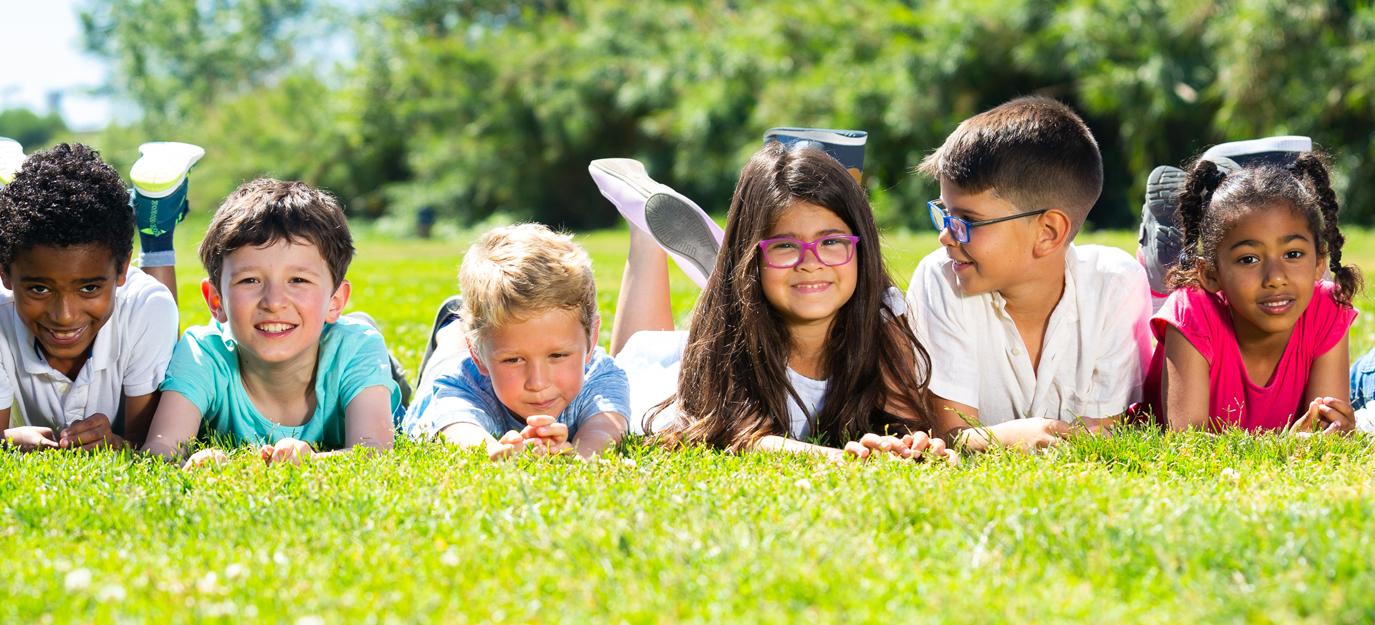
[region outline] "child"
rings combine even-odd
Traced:
[[[1213,161],[1201,158],[1191,170],[1178,204],[1177,220],[1183,232],[1182,254],[1168,281],[1174,290],[1150,324],[1158,342],[1146,391],[1155,413],[1174,429],[1239,427],[1249,430],[1350,431],[1356,422],[1349,399],[1347,332],[1357,313],[1349,304],[1362,283],[1357,269],[1341,264],[1343,238],[1337,226],[1338,207],[1323,159],[1307,152],[1286,167],[1265,164],[1224,173]],[[1330,283],[1322,278],[1329,268],[1334,278]]]
[[[619,441],[627,431],[627,377],[596,344],[600,324],[592,268],[588,256],[571,238],[535,223],[492,229],[470,248],[462,262],[459,279],[463,299],[452,299],[441,308],[432,333],[433,352],[422,365],[419,395],[403,420],[404,431],[414,436],[435,435],[463,447],[483,447],[493,461],[527,450],[555,454],[574,451],[583,458],[591,457]]]
[[[1103,188],[1101,156],[1089,129],[1069,107],[1048,98],[1030,97],[1013,100],[962,122],[938,150],[922,161],[921,170],[939,181],[941,198],[927,203],[943,247],[920,261],[908,291],[916,332],[923,344],[934,346],[930,386],[935,402],[936,433],[979,451],[995,443],[1027,448],[1054,444],[1078,422],[1095,429],[1137,400],[1150,345],[1146,322],[1149,315],[1149,294],[1144,271],[1131,255],[1112,248],[1072,243]]]
[[[1350,394],[1351,403],[1356,415],[1357,428],[1365,432],[1375,433],[1375,402],[1371,401],[1375,394],[1375,347],[1352,364],[1350,376]]]
[[[242,185],[218,208],[199,250],[208,275],[200,289],[213,317],[211,325],[189,328],[177,345],[162,386],[163,395],[144,449],[170,459],[180,456],[202,428],[235,441],[262,444],[261,453],[267,462],[294,461],[314,454],[313,445],[330,451],[356,446],[389,449],[393,440],[392,417],[400,408],[400,390],[391,376],[389,358],[381,335],[369,322],[340,316],[352,288],[344,276],[355,251],[345,218],[335,198],[303,183],[261,179]],[[225,453],[207,448],[190,457],[189,465],[221,459]]]
[[[158,281],[130,265],[135,219],[129,208],[129,196],[117,173],[87,146],[63,144],[30,156],[13,180],[0,194],[0,295],[0,428],[9,442],[25,450],[47,448],[136,447],[142,443],[158,401],[157,391],[176,341],[178,310],[170,292]]]
[[[878,251],[878,234],[865,194],[845,167],[817,147],[790,148],[773,141],[757,152],[742,171],[728,216],[723,243],[687,332],[653,332],[672,328],[665,254],[644,228],[637,207],[685,223],[709,221],[704,213],[675,194],[661,192],[637,202],[617,206],[632,224],[630,250],[612,340],[617,359],[632,376],[632,390],[659,389],[658,395],[634,410],[646,431],[658,433],[666,443],[701,443],[731,450],[775,450],[837,458],[885,453],[907,458],[924,456],[957,460],[941,442],[928,437],[927,354],[902,319],[904,311]],[[686,236],[710,236],[707,226],[664,229]],[[682,242],[658,240],[667,248]]]

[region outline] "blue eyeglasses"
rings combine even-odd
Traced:
[[[970,239],[970,229],[977,227],[1046,213],[1049,209],[1043,209],[1024,212],[1002,217],[977,221],[968,221],[950,214],[940,199],[935,199],[927,202],[930,219],[938,232],[948,229],[955,240],[960,243],[968,243]]]

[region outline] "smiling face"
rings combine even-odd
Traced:
[[[875,243],[860,241],[850,262],[836,266],[825,266],[810,249],[804,253],[801,263],[791,268],[777,268],[768,266],[760,259],[760,280],[765,299],[784,319],[789,326],[817,324],[830,325],[838,312],[854,293],[858,279],[858,258],[864,251],[864,245]],[[810,242],[832,234],[853,234],[852,230],[838,215],[826,208],[796,199],[781,215],[769,232],[767,239],[789,237]]]
[[[36,338],[51,366],[71,377],[84,365],[96,336],[113,312],[116,288],[124,284],[127,261],[117,264],[108,248],[98,244],[84,244],[68,247],[36,246],[17,255],[9,266],[0,272],[5,286],[13,291],[18,315],[25,326]]]
[[[488,328],[479,345],[468,346],[480,371],[491,378],[494,392],[503,405],[522,419],[535,415],[558,416],[580,392],[584,381],[584,370],[594,354],[588,329],[584,327],[578,310],[557,308],[535,314],[526,319]],[[598,333],[598,322],[594,321],[591,335]]]
[[[975,227],[969,230],[969,243],[959,243],[948,230],[942,230],[938,239],[952,260],[957,282],[963,294],[974,295],[1003,290],[1025,277],[1027,268],[1032,261],[1036,235],[1037,216],[1028,217]],[[951,215],[972,222],[998,218],[1020,213],[1024,210],[996,196],[993,189],[969,194],[943,177],[940,181],[941,199]]]
[[[324,324],[337,320],[348,298],[350,285],[345,280],[335,289],[328,265],[315,246],[309,243],[280,240],[263,246],[248,246],[235,250],[224,257],[221,284],[216,286],[206,279],[202,289],[210,310],[217,320],[228,325],[239,347],[240,357],[249,366],[276,366],[294,364],[313,367]]]
[[[1239,212],[1218,244],[1213,257],[1214,267],[1204,270],[1204,285],[1210,290],[1224,293],[1233,312],[1233,319],[1239,337],[1267,337],[1290,332],[1311,301],[1315,283],[1323,276],[1324,262],[1316,251],[1316,244],[1307,220],[1286,204],[1273,204]]]

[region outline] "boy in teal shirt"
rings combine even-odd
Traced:
[[[358,445],[388,450],[393,442],[393,415],[400,414],[401,396],[381,334],[368,322],[340,316],[351,289],[344,277],[354,251],[344,214],[333,197],[302,183],[263,179],[239,187],[217,211],[199,251],[208,275],[201,290],[214,319],[210,325],[190,328],[176,345],[144,450],[172,459],[182,457],[188,444],[202,431],[224,435],[236,442],[258,444],[266,461],[293,461],[314,454],[317,447],[328,452]],[[206,448],[189,459],[191,465],[224,458],[222,451]]]

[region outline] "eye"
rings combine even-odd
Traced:
[[[778,251],[798,249],[798,243],[792,240],[780,240],[770,244],[769,248],[772,250],[780,250]]]
[[[1253,255],[1243,255],[1245,256],[1238,257],[1235,262],[1242,265],[1247,265],[1254,264],[1260,262],[1259,256]]]
[[[95,295],[100,293],[102,289],[100,285],[96,284],[82,285],[79,290],[82,295]]]
[[[289,282],[295,284],[310,284],[310,279],[303,277],[298,276],[290,278]]]
[[[258,278],[254,277],[246,277],[238,280],[235,284],[244,284],[249,285],[258,284],[259,282]]]
[[[822,239],[821,245],[829,247],[840,245],[845,245],[849,243],[848,239],[842,236],[829,236]]]
[[[1291,260],[1303,258],[1306,254],[1304,250],[1294,249],[1296,250],[1290,250],[1285,253],[1284,257]]]
[[[556,352],[550,354],[550,358],[556,360],[560,359],[567,358],[570,354],[566,352]]]
[[[523,360],[519,357],[512,356],[500,359],[499,362],[505,365],[512,365],[519,364]]]
[[[32,285],[27,288],[28,293],[38,296],[46,295],[51,292],[48,287],[40,285]]]

